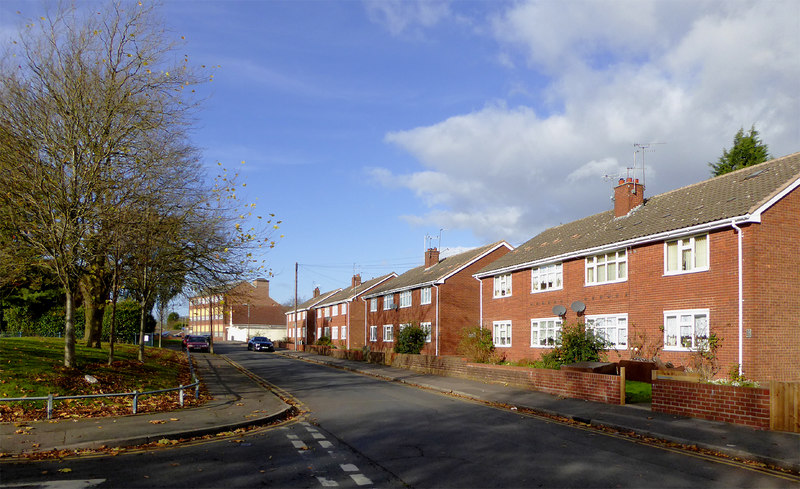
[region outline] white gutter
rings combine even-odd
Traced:
[[[735,221],[731,221],[731,226],[736,230],[738,237],[738,339],[738,370],[740,377],[743,373],[743,232],[741,228],[740,229]]]
[[[546,264],[574,259],[614,250],[652,242],[665,240],[703,232],[727,227],[733,223],[758,222],[749,214],[732,218],[679,229],[613,243],[596,247],[578,250],[541,259],[505,267],[478,274],[472,274],[477,278],[484,278],[496,275],[534,267]]]
[[[436,304],[436,316],[435,314],[436,322],[436,336],[435,355],[439,357],[439,345],[440,327],[439,322],[440,324],[439,309],[439,290],[438,286],[434,284],[433,286],[436,290],[436,297],[437,295]]]

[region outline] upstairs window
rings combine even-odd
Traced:
[[[347,313],[347,303],[342,303],[341,306],[341,314],[344,315]]]
[[[702,235],[670,241],[665,243],[665,274],[675,274],[689,272],[709,270],[709,258],[708,235]]]
[[[421,289],[421,304],[430,304],[431,302],[431,287],[425,287]]]
[[[389,310],[394,309],[394,298],[393,294],[388,294],[383,296],[384,301],[383,304],[383,309],[385,310]]]
[[[499,298],[509,296],[512,294],[512,274],[505,274],[503,275],[499,275],[494,277],[494,293],[493,298]]]
[[[370,312],[376,312],[377,310],[377,298],[374,298],[370,299]]]
[[[411,307],[412,303],[412,296],[411,291],[405,291],[400,293],[399,300],[399,307],[404,308]]]
[[[586,285],[594,285],[607,283],[620,282],[627,280],[627,258],[626,249],[617,251],[593,256],[586,258]]]
[[[338,314],[338,305],[335,305],[331,306],[331,316],[337,316]]]
[[[561,263],[548,265],[532,269],[531,292],[538,292],[550,290],[558,290],[563,288],[563,267]]]

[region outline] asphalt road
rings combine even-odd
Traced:
[[[68,480],[76,487],[477,487],[498,488],[531,487],[790,487],[790,480],[689,453],[650,446],[619,437],[480,404],[262,352],[248,352],[245,347],[217,345],[217,353],[227,353],[232,360],[295,396],[309,413],[301,420],[236,438],[109,457],[84,458],[55,462],[36,462],[0,465],[0,486],[27,482],[56,484],[49,487],[65,487]]]

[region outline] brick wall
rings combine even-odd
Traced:
[[[394,367],[405,368],[422,373],[465,378],[487,382],[509,384],[554,395],[610,404],[620,404],[620,377],[615,375],[607,375],[581,372],[492,365],[470,363],[458,357],[451,356],[435,357],[437,356],[396,354],[392,363]]]
[[[770,403],[769,388],[755,388],[664,380],[654,380],[652,384],[652,410],[666,413],[745,425],[761,429],[770,429]]]

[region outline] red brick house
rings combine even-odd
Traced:
[[[508,253],[513,247],[501,241],[439,260],[439,249],[428,249],[425,254],[425,263],[394,278],[364,295],[367,309],[364,325],[367,345],[375,351],[392,349],[394,345],[394,339],[401,328],[411,324],[418,324],[429,331],[427,344],[421,353],[435,355],[455,354],[460,332],[464,327],[478,326],[480,318],[478,295],[478,283],[471,277],[474,273]]]
[[[233,284],[218,294],[193,296],[189,300],[188,329],[195,334],[209,334],[213,330],[214,339],[221,340],[245,341],[255,335],[272,336],[284,330],[284,318],[285,308],[269,296],[269,281],[262,278],[250,282],[246,281]]]
[[[286,336],[292,349],[296,345],[299,350],[303,344],[314,344],[313,334],[315,330],[315,306],[319,303],[330,297],[342,289],[336,289],[322,294],[317,286],[314,291],[312,298],[292,308],[286,312]]]
[[[373,289],[396,277],[396,272],[377,277],[362,283],[360,275],[353,275],[350,287],[340,290],[314,306],[316,326],[315,336],[310,339],[310,343],[324,336],[330,338],[333,344],[341,348],[362,348],[365,344],[365,332],[363,327],[365,318],[365,304],[361,297]]]
[[[693,349],[702,348],[711,334],[722,339],[718,357],[721,378],[738,365],[745,377],[758,381],[800,379],[800,230],[800,152],[645,199],[643,186],[636,181],[620,181],[614,190],[614,209],[546,230],[475,274],[481,285],[482,325],[492,329],[496,348],[512,360],[537,359],[558,341],[561,324],[583,322],[610,341],[609,360],[642,355],[642,351],[628,351],[644,344],[661,346],[660,359],[686,366]]]

